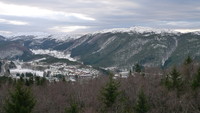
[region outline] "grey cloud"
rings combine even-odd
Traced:
[[[182,28],[200,28],[200,1],[198,0],[138,0],[72,0],[74,1],[66,0],[37,0],[39,1],[33,0],[1,0],[1,2],[14,4],[31,6],[38,7],[51,10],[59,11],[71,13],[78,13],[83,14],[96,19],[95,21],[84,21],[73,17],[67,20],[54,20],[34,18],[30,18],[8,17],[0,15],[0,18],[4,18],[15,19],[26,21],[31,23],[32,27],[24,26],[18,26],[4,25],[0,24],[2,26],[7,26],[6,29],[11,31],[13,30],[17,31],[17,27],[21,31],[31,30],[32,31],[41,31],[48,32],[48,28],[56,26],[89,26],[89,29],[81,29],[74,32],[92,32],[92,31],[118,27],[144,26],[152,27],[171,28],[177,29]]]

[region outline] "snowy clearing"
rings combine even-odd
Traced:
[[[31,51],[35,54],[44,54],[42,55],[46,54],[57,58],[62,58],[67,59],[71,61],[75,61],[77,60],[69,56],[72,54],[66,54],[63,52],[58,51],[54,50],[45,50],[41,49],[35,50],[32,49]]]

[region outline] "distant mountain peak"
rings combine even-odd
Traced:
[[[200,31],[196,31],[192,33],[196,34],[194,35],[200,35]]]
[[[48,39],[46,38],[51,39],[55,39],[57,41],[64,41],[76,39],[81,37],[83,35],[75,34],[62,34],[60,33],[56,34],[52,34],[41,32],[25,32],[21,33],[18,33],[6,35],[1,35],[4,36],[8,39],[12,40],[25,39]]]
[[[121,33],[126,32],[131,32],[144,33],[148,33],[152,32],[157,34],[166,33],[180,33],[171,29],[164,29],[154,28],[148,27],[134,26],[136,27],[124,28],[119,28],[107,29],[100,31],[98,31],[91,34],[106,33],[110,33],[108,32],[113,33],[114,33],[123,32]]]

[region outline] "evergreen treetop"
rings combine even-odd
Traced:
[[[189,56],[185,59],[184,64],[187,65],[191,64],[193,62],[192,58],[188,55]]]
[[[120,85],[118,81],[117,83],[117,81],[113,79],[113,75],[110,75],[108,83],[103,88],[101,91],[101,96],[100,100],[102,101],[103,106],[102,110],[103,108],[103,112],[104,111],[109,108],[113,106],[113,105],[116,101],[119,95],[120,95],[120,91],[118,89]]]
[[[145,113],[149,111],[150,107],[148,103],[148,101],[146,95],[145,95],[143,90],[141,90],[138,95],[138,98],[134,107],[136,113]]]
[[[194,89],[198,89],[196,88],[200,87],[200,67],[197,71],[197,73],[196,73],[192,82],[192,88]]]
[[[4,109],[5,113],[31,113],[35,105],[36,101],[33,96],[30,90],[31,89],[25,88],[23,87],[21,83],[18,82],[16,86],[14,91],[12,92],[10,92],[10,98],[6,100],[4,107]]]

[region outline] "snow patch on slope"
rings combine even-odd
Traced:
[[[176,37],[173,37],[173,38],[175,42],[174,48],[173,46],[172,49],[165,55],[167,56],[163,56],[165,57],[162,59],[162,65],[163,67],[165,63],[169,58],[173,52],[174,52],[178,45],[178,41]]]
[[[110,38],[106,41],[106,42],[102,44],[100,49],[96,51],[98,52],[106,48],[110,43],[116,39],[116,37],[114,36]],[[96,53],[96,52],[95,51],[95,53]]]
[[[71,61],[75,61],[77,60],[69,56],[72,54],[66,54],[66,53],[54,50],[45,50],[41,49],[35,50],[32,49],[31,51],[35,54],[46,54],[54,57],[59,58],[67,59]]]
[[[154,49],[159,48],[167,48],[167,46],[166,45],[158,44],[152,44],[152,45]]]

